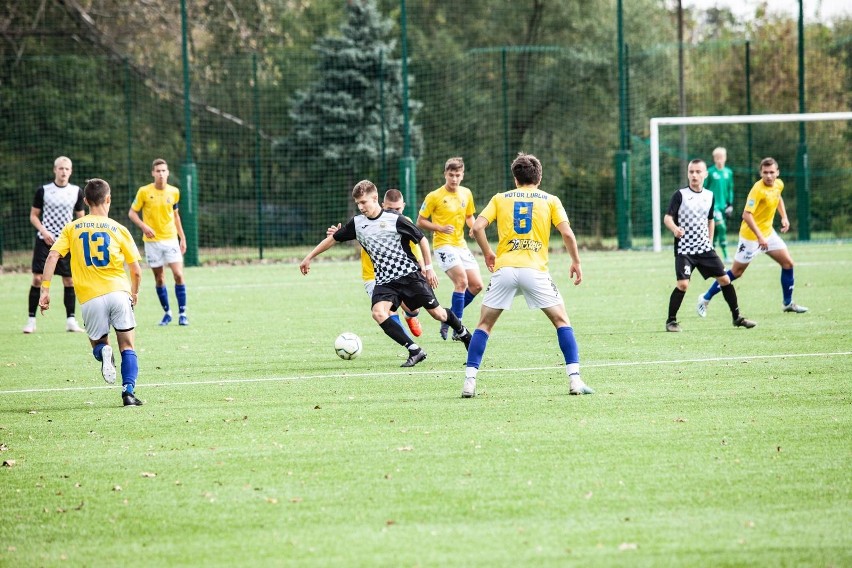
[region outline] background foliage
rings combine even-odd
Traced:
[[[193,159],[198,165],[201,260],[270,256],[274,248],[317,241],[330,221],[343,221],[350,211],[349,189],[357,179],[373,178],[382,188],[400,186],[398,160],[403,154],[399,2],[200,0],[188,3]],[[462,155],[467,163],[466,181],[481,208],[489,196],[511,184],[505,164],[520,150],[536,153],[545,162],[545,188],[561,196],[584,245],[611,246],[615,235],[613,157],[619,139],[614,7],[611,1],[555,2],[540,0],[506,3],[470,0],[463,9],[447,1],[425,0],[409,4],[407,18],[413,156],[417,159],[417,197],[443,183],[441,169],[447,156]],[[130,4],[116,0],[45,0],[0,6],[0,158],[0,237],[6,266],[26,257],[33,235],[26,217],[35,187],[50,180],[52,159],[63,153],[75,162],[74,183],[96,176],[108,179],[115,189],[113,216],[121,221],[137,187],[150,181],[150,160],[164,156],[176,175],[187,154],[184,126],[179,3],[159,0]],[[744,26],[725,11],[686,13],[685,69],[687,114],[746,114],[746,45],[750,56],[751,113],[797,113],[796,21],[764,12]],[[636,0],[625,8],[625,34],[629,49],[629,118],[632,161],[632,223],[638,247],[650,232],[648,118],[679,114],[677,25],[673,8],[652,0]],[[811,225],[815,237],[848,235],[852,204],[852,158],[849,123],[807,125],[812,171]],[[767,154],[778,158],[796,231],[795,158],[797,124],[753,126],[749,140],[746,126],[689,128],[687,155],[707,158],[716,145],[728,146],[740,205],[755,176],[755,162]],[[845,111],[852,107],[852,21],[806,24],[807,111]],[[663,197],[683,183],[679,129],[663,129]]]

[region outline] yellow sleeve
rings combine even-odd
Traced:
[[[144,204],[143,187],[140,187],[137,191],[137,193],[131,205],[132,209],[137,212],[141,211]]]

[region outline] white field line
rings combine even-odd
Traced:
[[[319,375],[230,379],[160,383],[139,383],[141,388],[162,387],[201,386],[270,382],[298,381],[313,379],[356,378],[394,376],[399,374],[412,375],[463,375],[462,369],[444,370],[431,369],[418,371],[399,371],[331,374]],[[734,356],[628,362],[614,362],[582,364],[580,368],[597,368],[666,365],[705,362],[737,361],[744,362],[768,359],[842,357],[852,355],[852,351],[823,353],[795,353],[749,356]],[[101,385],[97,386],[0,390],[0,395],[78,391],[84,391],[120,388],[120,385]],[[497,373],[551,371],[563,368],[558,366],[488,369],[482,369],[479,373]]]

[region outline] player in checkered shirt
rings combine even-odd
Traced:
[[[703,278],[714,277],[719,284],[725,299],[730,309],[734,326],[752,328],[757,324],[741,316],[739,312],[736,292],[721,260],[712,245],[714,228],[714,194],[702,186],[707,174],[707,166],[703,160],[695,159],[690,161],[687,170],[689,186],[678,190],[673,195],[664,220],[665,225],[675,236],[674,248],[675,256],[676,287],[670,296],[668,318],[666,322],[666,332],[680,332],[681,329],[677,321],[677,313],[683,301],[693,269],[697,268]]]
[[[431,253],[428,242],[423,233],[406,217],[395,212],[382,210],[378,202],[378,190],[370,180],[362,180],[352,189],[352,196],[361,214],[354,217],[336,231],[330,234],[311,251],[299,265],[303,275],[309,274],[311,260],[337,243],[357,239],[373,261],[376,283],[372,296],[372,316],[387,336],[408,349],[408,357],[401,367],[412,367],[426,358],[426,352],[409,337],[401,327],[390,318],[390,314],[396,311],[403,301],[410,311],[423,307],[436,321],[447,322],[467,349],[472,335],[454,314],[440,306],[433,292],[438,283],[431,261]],[[410,248],[410,242],[417,243],[422,253],[424,265],[422,271]]]
[[[31,224],[37,229],[32,260],[32,271],[33,277],[28,299],[28,320],[22,333],[29,334],[36,332],[36,310],[38,306],[43,271],[49,251],[65,224],[85,214],[82,190],[79,186],[69,183],[72,170],[72,161],[63,155],[54,160],[54,181],[39,187],[36,191],[29,216]],[[64,289],[63,299],[66,310],[66,330],[70,332],[83,332],[75,318],[76,296],[74,290],[68,254],[59,260],[56,267],[56,273],[62,277]]]

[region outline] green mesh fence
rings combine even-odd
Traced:
[[[198,171],[198,244],[200,261],[294,258],[323,237],[328,224],[345,221],[354,211],[349,192],[356,181],[369,177],[383,189],[401,186],[399,162],[404,156],[398,55],[388,51],[367,61],[340,58],[318,68],[319,56],[283,59],[249,53],[196,64],[191,70],[192,156]],[[619,141],[616,57],[612,47],[497,47],[474,48],[450,59],[412,52],[409,66],[413,157],[416,161],[416,208],[425,193],[443,184],[442,165],[449,156],[463,156],[467,166],[464,184],[473,190],[479,210],[494,193],[512,185],[507,163],[521,150],[537,154],[544,163],[543,187],[561,197],[583,246],[616,246],[613,159]],[[126,213],[138,187],[150,182],[151,160],[162,156],[170,163],[174,185],[187,154],[181,77],[151,76],[125,60],[84,54],[0,59],[0,153],[5,161],[0,173],[0,246],[4,267],[28,267],[34,232],[27,218],[36,186],[52,180],[52,162],[59,155],[70,156],[75,166],[71,181],[82,186],[87,177],[105,177],[114,188],[111,216],[130,226]],[[780,65],[794,78],[795,58],[776,59],[774,43],[710,42],[686,49],[686,113],[696,115],[798,112],[794,83],[774,84]],[[672,192],[685,183],[683,158],[702,157],[709,161],[712,148],[725,145],[735,176],[738,206],[756,178],[756,161],[769,154],[779,160],[796,237],[798,124],[720,126],[666,127],[661,131],[663,206]],[[649,244],[651,231],[648,119],[679,114],[677,46],[663,45],[629,50],[629,116],[631,148],[631,218],[635,247]],[[813,238],[849,237],[852,212],[852,161],[850,123],[809,123],[806,129],[810,163],[810,223]],[[808,53],[809,112],[847,110],[849,73],[835,45],[815,44]],[[310,93],[313,84],[332,80],[345,97],[328,99]],[[317,118],[312,124],[304,118],[306,111]]]

